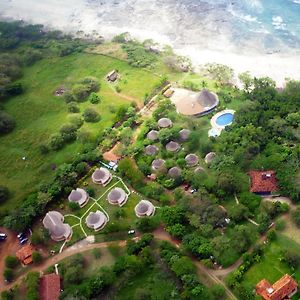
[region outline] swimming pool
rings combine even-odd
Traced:
[[[220,115],[216,120],[216,124],[220,126],[225,126],[231,124],[234,118],[234,115],[231,113],[227,113]]]

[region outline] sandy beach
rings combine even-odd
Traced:
[[[136,8],[136,0],[129,0],[120,2],[117,11],[112,11],[110,2],[91,0],[66,0],[62,2],[58,0],[50,0],[46,3],[38,0],[0,0],[0,18],[6,20],[10,19],[23,20],[27,22],[44,24],[48,28],[61,30],[70,33],[75,34],[79,31],[95,35],[99,34],[109,39],[116,34],[128,31],[135,37],[141,40],[150,38],[162,44],[169,44],[175,49],[176,53],[190,57],[195,65],[215,62],[225,64],[233,68],[236,74],[246,71],[257,77],[268,76],[274,79],[278,86],[283,86],[286,78],[300,79],[300,55],[295,51],[290,51],[266,54],[261,52],[258,47],[249,39],[249,52],[246,46],[240,49],[232,44],[229,29],[221,26],[215,28],[213,23],[206,22],[205,27],[206,31],[202,30],[200,39],[198,29],[193,29],[192,22],[187,21],[186,15],[178,15],[177,11],[169,11],[171,6],[162,7],[159,18],[156,13],[157,9],[154,5],[155,1],[140,0],[145,4]],[[128,24],[128,14],[132,10],[133,16]],[[173,15],[171,20],[169,14]],[[178,36],[173,33],[178,32]]]

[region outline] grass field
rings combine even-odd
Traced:
[[[89,131],[92,137],[96,136],[105,128],[112,125],[113,112],[111,108],[116,108],[123,104],[134,100],[141,105],[145,93],[150,93],[153,89],[154,85],[159,81],[159,77],[147,71],[131,67],[125,62],[104,56],[80,53],[61,58],[57,57],[42,60],[31,67],[24,70],[24,75],[21,80],[25,90],[23,94],[7,101],[4,109],[15,118],[17,124],[15,129],[12,133],[1,137],[0,150],[1,155],[0,160],[1,166],[0,179],[1,185],[6,186],[11,190],[12,198],[1,206],[2,211],[14,208],[30,192],[36,189],[37,185],[52,176],[51,164],[59,165],[64,162],[70,162],[76,154],[80,152],[83,146],[79,141],[64,147],[62,150],[45,155],[41,155],[39,151],[39,145],[46,142],[51,134],[56,133],[63,124],[67,123],[70,115],[67,111],[67,107],[63,99],[54,96],[54,91],[61,85],[70,85],[87,76],[97,77],[101,82],[101,89],[99,93],[102,103],[93,106],[101,114],[101,121],[97,123],[85,123],[80,131]],[[105,76],[111,69],[118,69],[121,75],[122,80],[120,84],[122,90],[120,96],[115,91],[115,87],[105,82]],[[81,113],[86,106],[92,106],[89,102],[80,104]],[[26,160],[21,159],[25,156]]]
[[[298,281],[300,280],[300,268],[293,270],[287,266],[287,264],[281,261],[282,253],[285,249],[295,250],[298,254],[300,250],[300,245],[283,235],[279,234],[278,235],[277,239],[267,246],[265,253],[260,262],[255,264],[246,273],[244,277],[243,284],[252,288],[261,280],[264,278],[268,280],[272,283],[276,281],[280,278],[287,273],[291,275]]]

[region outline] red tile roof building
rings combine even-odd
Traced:
[[[251,182],[250,191],[254,193],[270,193],[275,191],[278,190],[277,180],[276,177],[275,171],[271,170],[267,170],[269,171],[250,171],[249,173],[251,180]]]
[[[60,284],[60,276],[54,273],[50,274],[48,274],[41,277],[39,286],[40,300],[59,300],[60,290],[61,289]]]
[[[297,291],[298,284],[290,275],[286,274],[276,282],[272,285],[265,279],[261,280],[256,286],[256,293],[261,296],[264,300],[277,300],[290,299]]]
[[[16,252],[16,256],[20,261],[23,265],[27,265],[31,263],[32,263],[32,254],[34,250],[34,247],[30,244],[26,244],[28,245],[24,246]]]

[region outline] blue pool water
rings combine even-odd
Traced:
[[[232,123],[233,119],[234,119],[234,115],[230,113],[226,113],[222,115],[217,118],[216,121],[217,125],[221,126],[225,126],[231,123]]]

